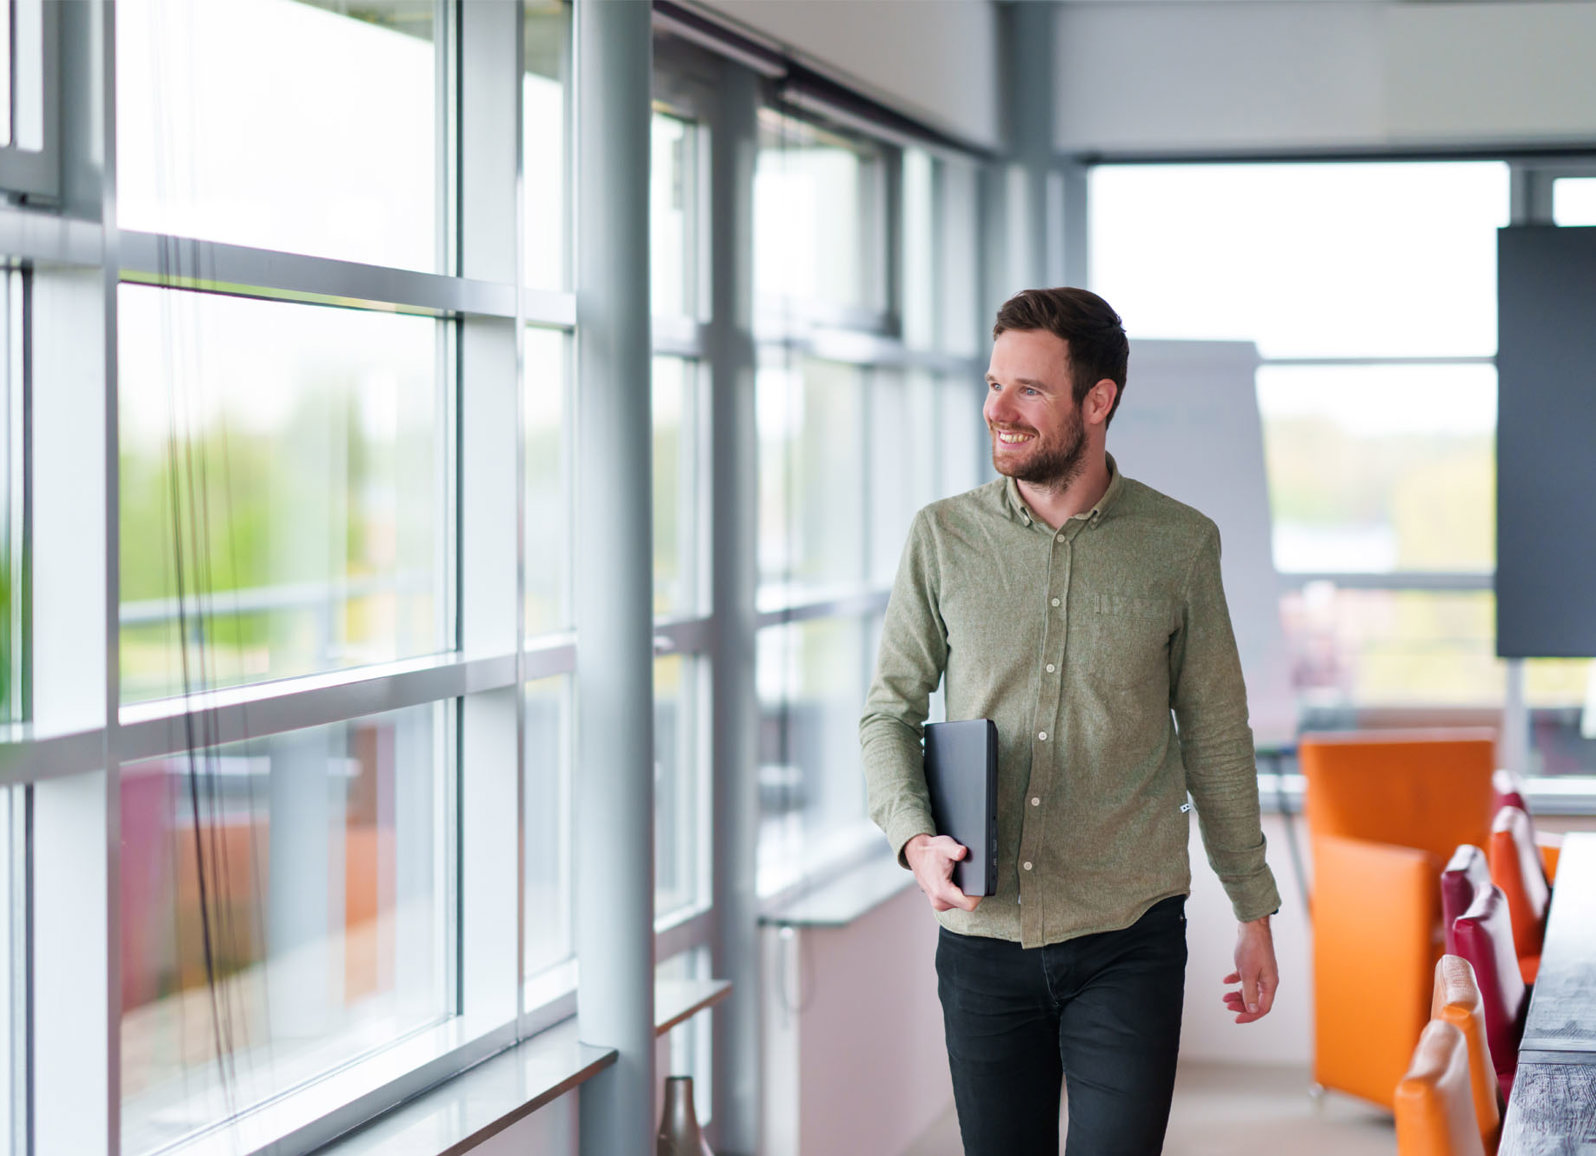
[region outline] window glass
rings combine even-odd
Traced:
[[[699,481],[700,455],[697,451],[698,405],[700,399],[698,363],[677,358],[657,356],[653,362],[652,425],[654,614],[661,616],[683,616],[701,609],[699,564],[701,535],[707,534],[707,519],[701,516],[703,489]]]
[[[879,369],[871,375],[868,390],[870,412],[866,423],[869,433],[870,578],[890,587],[915,513],[938,495],[938,464],[945,455],[938,438],[934,380],[927,374],[915,372],[904,374]]]
[[[525,467],[527,490],[526,521],[526,629],[529,636],[564,629],[570,625],[571,528],[574,516],[571,448],[573,444],[568,363],[569,335],[559,330],[529,328],[525,344],[525,410],[526,430]]]
[[[1264,366],[1256,374],[1264,430],[1276,567],[1286,572],[1491,571],[1495,555],[1495,369],[1487,365]]]
[[[0,147],[9,146],[12,142],[12,52],[11,19],[0,20]]]
[[[697,244],[695,207],[698,181],[697,126],[673,116],[657,113],[652,118],[652,147],[650,195],[652,312],[659,316],[696,316],[695,277]]]
[[[523,186],[525,211],[523,277],[526,284],[539,289],[563,289],[569,284],[567,255],[569,226],[566,193],[569,164],[567,146],[568,119],[567,107],[570,66],[569,5],[558,0],[527,0],[524,11],[523,142]]]
[[[711,1007],[670,1028],[663,1041],[664,1055],[660,1064],[661,1075],[694,1077],[693,1097],[696,1117],[701,1126],[706,1126],[713,1118],[711,1049],[713,1040],[712,1021],[715,1011]],[[712,978],[711,958],[708,949],[701,947],[682,952],[658,964],[654,972],[657,984],[691,983]]]
[[[1564,178],[1555,180],[1553,184],[1553,221],[1560,226],[1596,226],[1596,177],[1582,178]]]
[[[858,744],[858,720],[865,692],[866,634],[863,621],[853,618],[826,618],[765,628],[759,632],[756,664],[760,707],[759,754],[760,841],[758,849],[760,889],[767,892],[866,837],[880,837],[867,820]]]
[[[936,344],[936,292],[940,285],[934,218],[934,194],[935,166],[930,156],[921,150],[909,149],[903,153],[901,198],[902,240],[902,339],[912,348],[933,348]]]
[[[1533,775],[1596,775],[1596,662],[1588,659],[1533,659],[1525,661],[1525,697],[1530,706],[1531,766],[1526,770]]]
[[[27,1044],[24,1033],[25,1017],[15,1014],[21,1006],[17,998],[25,990],[23,961],[27,950],[25,932],[13,903],[16,885],[22,872],[14,870],[15,846],[13,842],[14,821],[13,806],[20,789],[0,787],[0,1151],[9,1153],[15,1150],[14,1139],[19,1131],[16,1117],[22,1104],[17,1076],[26,1070]]]
[[[1314,582],[1282,598],[1282,619],[1292,659],[1293,679],[1307,709],[1354,706],[1428,705],[1477,706],[1502,702],[1506,679],[1494,653],[1493,599],[1488,591],[1449,592],[1342,589],[1329,582]]]
[[[20,694],[22,685],[24,624],[26,615],[23,557],[24,502],[27,491],[24,472],[25,416],[25,332],[23,272],[0,272],[0,723],[21,718]]]
[[[986,387],[978,375],[954,375],[941,378],[938,402],[940,408],[942,441],[940,491],[944,496],[967,492],[992,475],[989,437],[982,411]]]
[[[705,714],[707,706],[703,661],[687,655],[670,655],[654,660],[655,725],[655,908],[657,917],[700,905],[707,897],[708,851],[707,833],[702,822],[706,796]]]
[[[754,255],[756,296],[764,300],[761,310],[778,312],[811,304],[870,308],[879,305],[876,292],[877,192],[881,174],[879,157],[865,147],[768,109],[761,111],[759,148],[754,181]]]
[[[937,290],[941,297],[940,345],[944,351],[957,354],[984,354],[986,324],[982,321],[980,304],[981,258],[977,228],[979,219],[979,169],[973,164],[946,158],[940,162],[942,200],[940,214]]]
[[[1130,337],[1255,340],[1264,356],[1491,356],[1496,350],[1496,230],[1508,223],[1508,166],[1495,162],[1097,167],[1090,177],[1092,285],[1121,313]]]
[[[287,0],[123,0],[116,5],[117,207],[121,227],[430,271],[441,270],[433,0],[387,0],[382,5]]]
[[[154,1151],[446,1017],[452,1011],[451,817],[448,706],[442,703],[122,766],[120,795],[121,1069],[123,1148],[132,1154]]]
[[[122,689],[126,701],[436,653],[450,646],[448,486],[449,407],[439,362],[440,323],[393,313],[317,307],[125,285],[120,289],[119,360]]]
[[[760,441],[759,550],[760,606],[778,606],[803,593],[859,583],[864,576],[864,455],[863,450],[864,372],[855,366],[809,360],[799,369],[778,361],[768,362],[758,370],[756,411]]]
[[[574,957],[572,854],[572,678],[566,674],[532,681],[526,686],[526,740],[525,839],[527,876],[525,964],[528,978],[537,976]]]

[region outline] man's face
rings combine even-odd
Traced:
[[[1067,342],[1046,330],[1007,330],[996,338],[987,375],[988,392],[983,411],[992,439],[993,464],[996,471],[1019,481],[1062,488],[1079,474],[1084,464],[1086,444],[1084,421],[1072,393]]]

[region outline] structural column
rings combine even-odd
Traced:
[[[649,193],[651,93],[651,5],[578,0],[576,7],[576,176],[578,431],[575,619],[581,684],[577,712],[576,757],[578,1013],[582,1041],[618,1050],[619,1062],[582,1088],[579,1140],[584,1156],[648,1152],[653,1142],[654,1064],[653,997],[653,697],[652,688]]]
[[[715,738],[713,765],[713,827],[716,851],[712,878],[715,930],[712,945],[714,976],[733,980],[733,992],[714,1012],[713,1140],[721,1156],[751,1156],[757,1146],[759,1097],[757,835],[758,705],[756,687],[757,430],[753,334],[752,187],[757,148],[758,77],[741,64],[722,60],[712,132],[710,248],[713,322],[709,336],[713,505],[712,598],[716,633],[712,659]]]
[[[1056,94],[1054,75],[1058,6],[1051,0],[1013,0],[999,7],[1005,122],[1009,128],[1010,168],[1005,176],[1002,201],[1006,215],[1008,291],[1063,283],[1065,276],[1065,178],[1057,166],[1054,134]]]

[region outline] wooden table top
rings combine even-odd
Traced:
[[[1596,1053],[1596,832],[1568,835],[1559,858],[1558,870],[1538,978],[1534,987],[1520,1051],[1522,1059],[1540,1059],[1523,1053]]]
[[[1499,1156],[1596,1156],[1596,833],[1569,835],[1561,852],[1540,970],[1532,996],[1511,1099],[1504,1125]]]

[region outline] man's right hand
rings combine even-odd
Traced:
[[[968,856],[968,849],[950,837],[918,834],[905,844],[904,855],[914,874],[920,889],[926,894],[933,910],[939,912],[955,908],[973,912],[980,901],[980,896],[968,896],[952,883],[951,877],[954,863]]]

